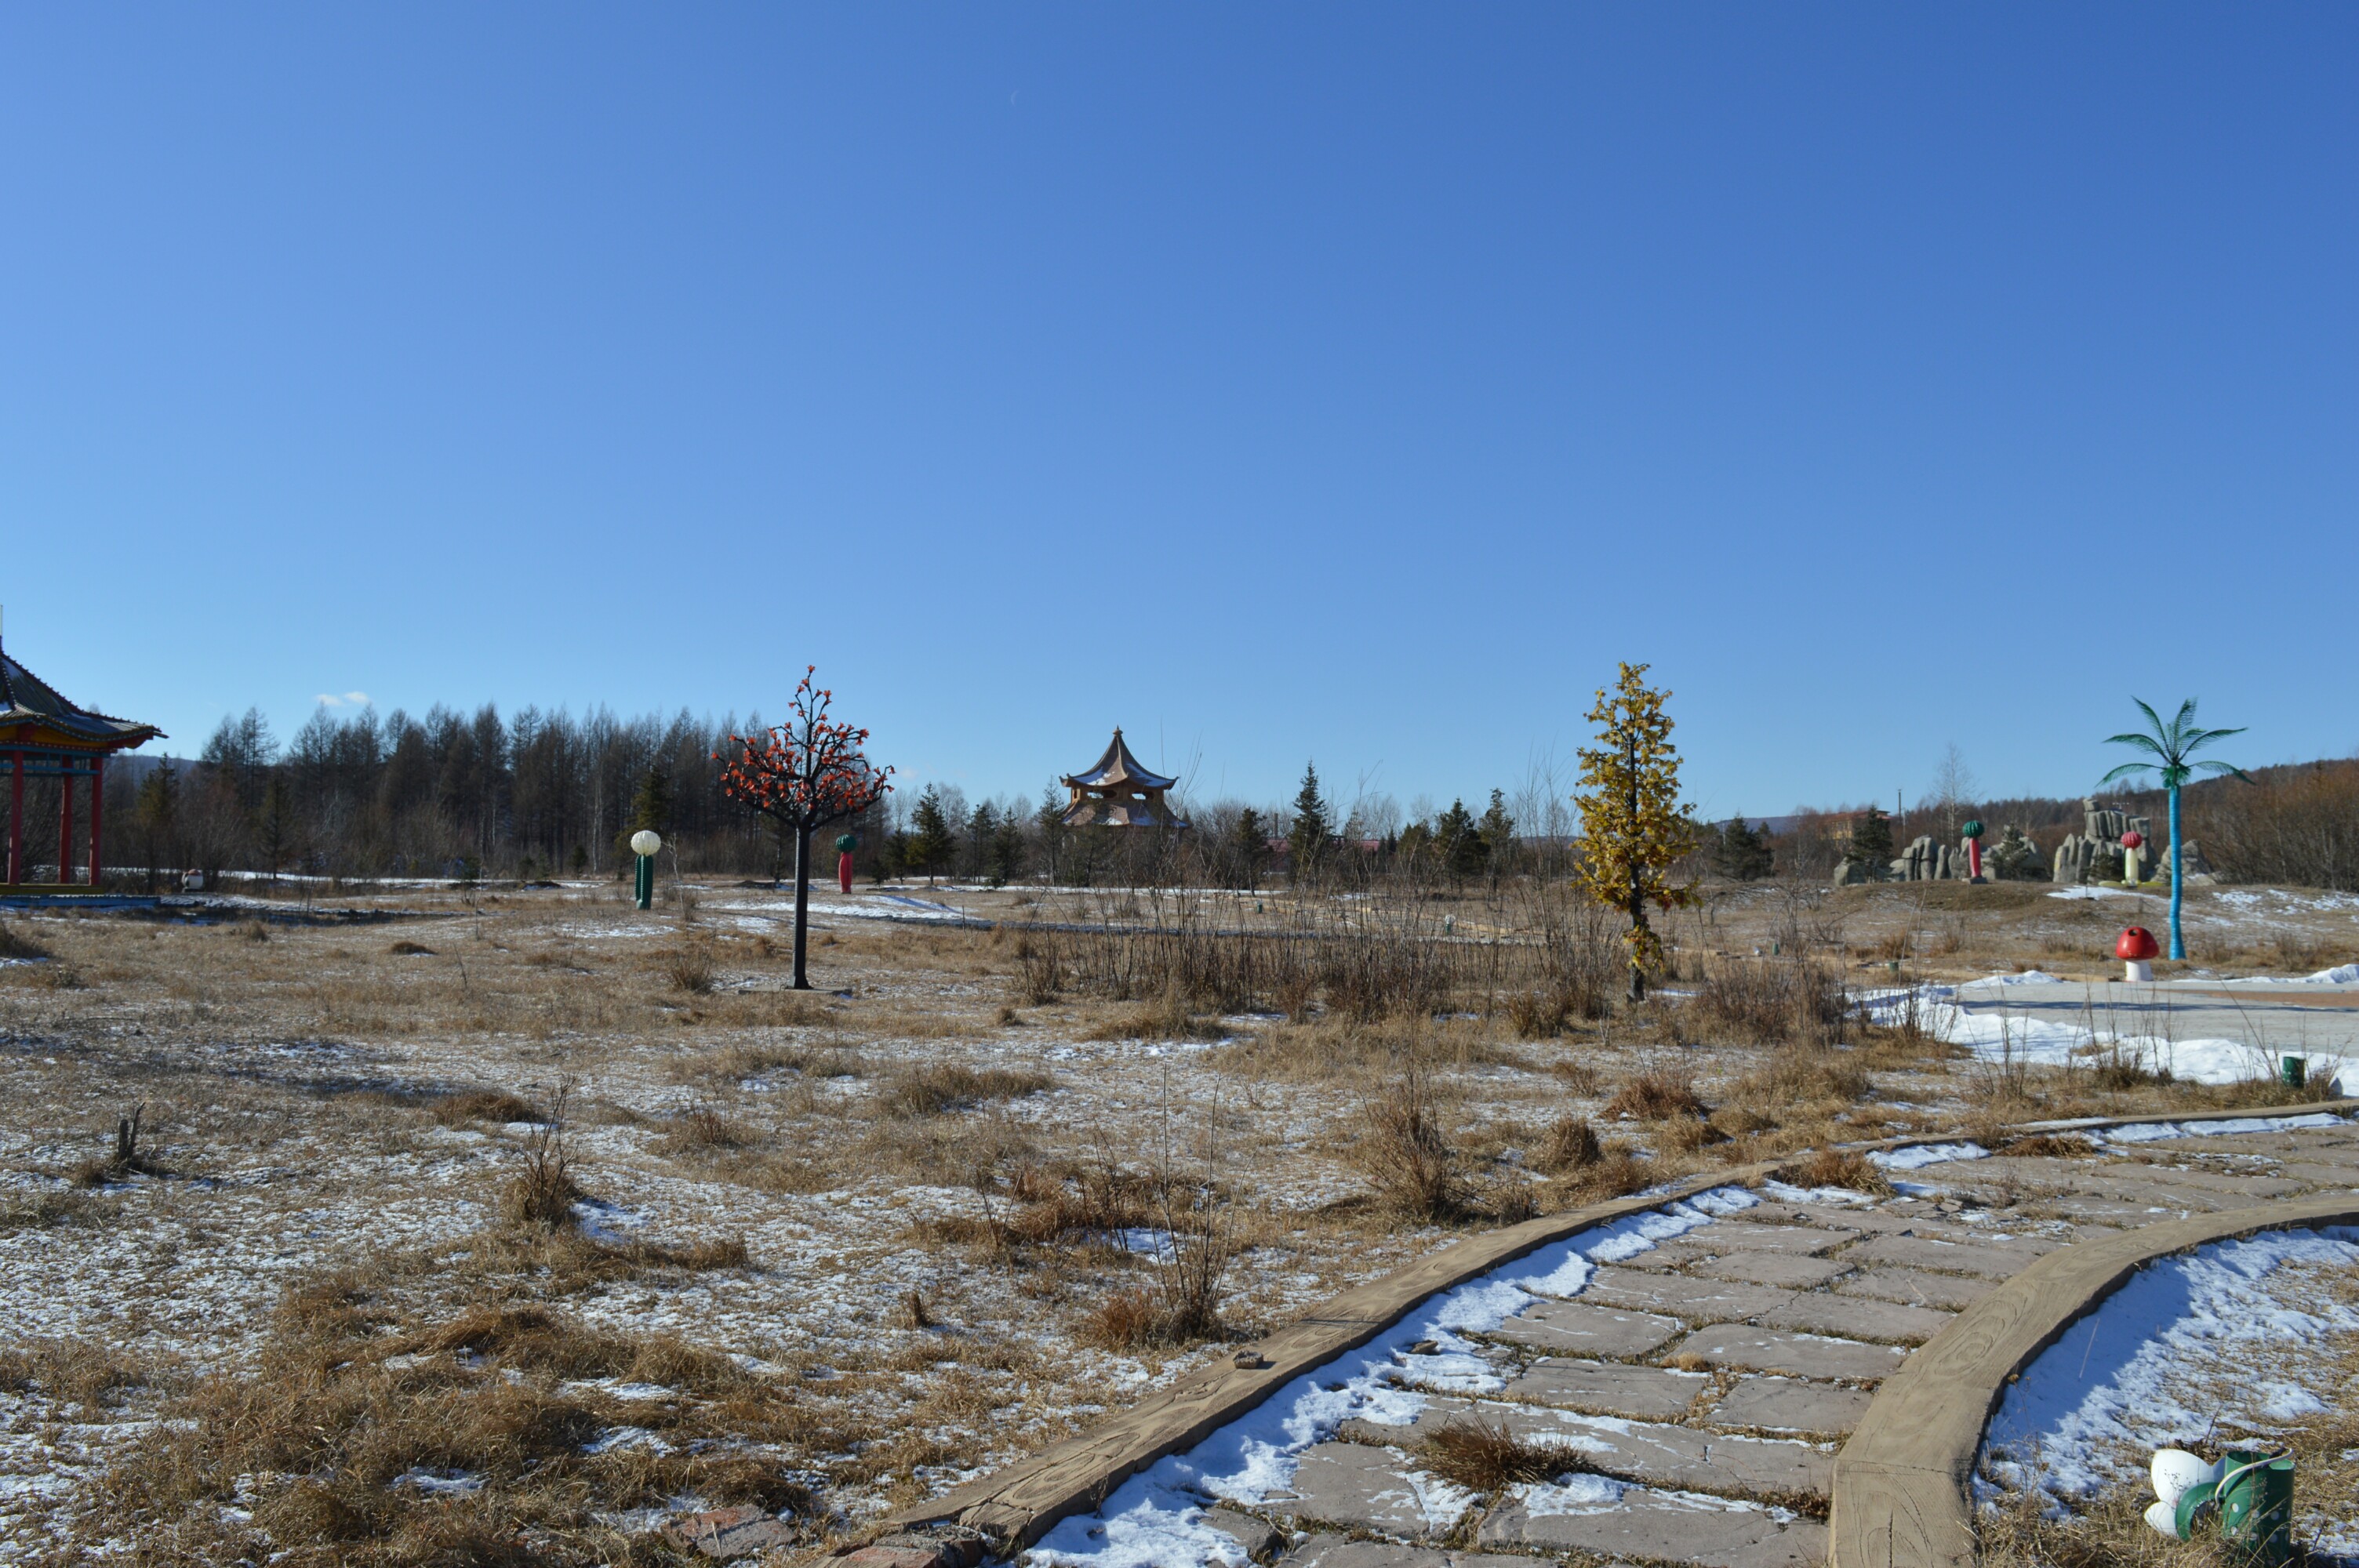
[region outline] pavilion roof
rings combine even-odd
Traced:
[[[75,740],[112,750],[136,746],[163,734],[156,726],[93,712],[78,707],[0,649],[0,727],[31,720]]]
[[[1089,772],[1065,777],[1062,782],[1071,787],[1093,788],[1125,786],[1149,791],[1167,790],[1176,786],[1176,780],[1147,772],[1132,754],[1124,741],[1121,729],[1116,727],[1106,751]]]

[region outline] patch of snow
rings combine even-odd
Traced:
[[[1572,1472],[1549,1483],[1528,1483],[1513,1487],[1512,1494],[1530,1517],[1566,1517],[1603,1512],[1619,1505],[1629,1485],[1600,1476]]]
[[[2321,1112],[2290,1116],[2234,1118],[2181,1123],[2170,1122],[2136,1124],[2095,1130],[2093,1135],[2104,1141],[2128,1144],[2181,1138],[2296,1130],[2346,1125],[2343,1119],[2330,1113]]]
[[[428,1494],[451,1496],[467,1496],[481,1490],[484,1481],[481,1476],[467,1471],[440,1471],[414,1468],[397,1476],[392,1484],[395,1487],[410,1487]]]
[[[2009,1487],[2036,1484],[2060,1498],[2084,1498],[2126,1479],[2112,1456],[2127,1451],[2139,1464],[2153,1448],[2203,1441],[2222,1414],[2215,1399],[2197,1395],[2183,1379],[2189,1370],[2234,1367],[2257,1413],[2281,1420],[2319,1407],[2310,1391],[2268,1377],[2269,1346],[2359,1330],[2359,1305],[2316,1303],[2316,1312],[2288,1306],[2272,1292],[2269,1275],[2286,1262],[2359,1270],[2359,1228],[2278,1231],[2208,1246],[2147,1265],[2046,1350],[2007,1389],[1984,1436],[1990,1472]]]
[[[611,1428],[582,1446],[582,1452],[591,1454],[601,1454],[620,1449],[642,1449],[658,1454],[672,1453],[671,1446],[650,1429],[635,1426]]]
[[[2333,984],[2359,984],[2359,964],[2347,964],[2320,971],[2306,978],[2310,981]]]
[[[1897,1150],[1872,1152],[1866,1156],[1869,1162],[1887,1171],[1914,1170],[1942,1162],[1976,1160],[1989,1157],[1989,1151],[1977,1143],[1964,1141],[1915,1146]]]

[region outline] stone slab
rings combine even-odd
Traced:
[[[1707,1374],[1658,1368],[1549,1358],[1538,1362],[1501,1390],[1500,1399],[1612,1415],[1669,1421],[1680,1418],[1711,1382]]]
[[[1393,1427],[1358,1419],[1344,1422],[1339,1436],[1356,1443],[1382,1443],[1409,1453],[1445,1427],[1473,1421],[1497,1427],[1535,1446],[1562,1448],[1568,1454],[1567,1468],[1583,1467],[1629,1481],[1720,1494],[1822,1496],[1831,1481],[1833,1455],[1812,1444],[1787,1439],[1744,1437],[1680,1425],[1578,1413],[1571,1411],[1504,1402],[1435,1400],[1410,1422]],[[1414,1462],[1395,1457],[1388,1464],[1404,1470]],[[1368,1447],[1365,1452],[1383,1454],[1385,1448]]]
[[[1892,1263],[1930,1271],[1963,1273],[1996,1280],[2010,1278],[2036,1260],[2039,1253],[1998,1244],[1949,1242],[1927,1237],[1895,1235],[1874,1238],[1851,1249],[1846,1256],[1861,1263]]]
[[[1798,1290],[1812,1289],[1851,1271],[1854,1265],[1839,1258],[1833,1259],[1774,1252],[1736,1252],[1699,1261],[1689,1270],[1690,1274],[1717,1280]]]
[[[1802,1294],[1763,1317],[1765,1326],[1875,1342],[1912,1346],[1923,1343],[1950,1324],[1953,1313],[1864,1297],[1812,1292]]]
[[[2343,1189],[2359,1185],[2359,1161],[2348,1165],[2321,1163],[2309,1161],[2287,1162],[2278,1168],[2282,1174],[2317,1187]]]
[[[2083,1193],[2065,1193],[2040,1196],[2027,1202],[2078,1226],[2094,1225],[2127,1228],[2178,1216],[2180,1209],[2143,1200],[2133,1202],[2116,1197]]]
[[[1554,1552],[1584,1552],[1600,1558],[1696,1563],[1709,1568],[1821,1568],[1829,1547],[1826,1528],[1806,1519],[1783,1520],[1764,1509],[1673,1498],[1634,1487],[1610,1504],[1583,1511],[1557,1511],[1546,1502],[1515,1501],[1493,1511],[1478,1531],[1478,1544],[1487,1547],[1522,1547]]]
[[[1251,1514],[1223,1507],[1213,1507],[1204,1509],[1201,1522],[1235,1541],[1246,1557],[1256,1562],[1267,1562],[1287,1548],[1287,1535],[1267,1521]]]
[[[1675,1315],[1690,1323],[1744,1321],[1782,1304],[1792,1292],[1753,1284],[1706,1280],[1685,1275],[1652,1275],[1618,1267],[1606,1267],[1597,1270],[1581,1299],[1599,1304]]]
[[[1473,1504],[1473,1497],[1442,1479],[1421,1471],[1405,1456],[1386,1449],[1345,1442],[1328,1442],[1312,1445],[1299,1455],[1289,1498],[1270,1499],[1263,1505],[1267,1512],[1285,1518],[1313,1520],[1413,1540],[1446,1537]]]
[[[1771,1376],[1746,1376],[1714,1406],[1708,1418],[1716,1424],[1834,1435],[1850,1433],[1864,1413],[1872,1396],[1864,1390],[1834,1384]]]
[[[1687,1234],[1680,1241],[1721,1252],[1742,1250],[1818,1255],[1855,1238],[1860,1232],[1851,1228],[1824,1228],[1814,1226],[1754,1223],[1737,1220],[1723,1220]]]
[[[1907,1229],[1915,1222],[1910,1217],[1867,1206],[1854,1208],[1828,1204],[1789,1203],[1771,1199],[1744,1212],[1765,1222],[1822,1227],[1826,1228],[1868,1233]]]
[[[1582,1302],[1545,1301],[1511,1319],[1492,1334],[1492,1337],[1550,1352],[1618,1359],[1637,1358],[1661,1346],[1682,1331],[1680,1320]]]
[[[1700,1329],[1673,1347],[1673,1360],[1692,1357],[1712,1364],[1791,1374],[1805,1378],[1874,1381],[1891,1375],[1908,1353],[1899,1347],[1737,1325],[1723,1325]]]
[[[1930,1273],[1901,1267],[1880,1267],[1863,1271],[1837,1283],[1836,1292],[1924,1307],[1954,1311],[1962,1309],[1997,1287],[1994,1280]]]
[[[1551,1560],[1529,1556],[1436,1549],[1380,1541],[1354,1541],[1339,1535],[1314,1534],[1278,1561],[1277,1568],[1558,1568]]]

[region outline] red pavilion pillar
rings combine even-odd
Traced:
[[[6,882],[12,886],[22,881],[23,837],[23,801],[26,757],[21,750],[14,752],[6,863]]]
[[[69,755],[60,759],[60,810],[58,878],[60,884],[71,883],[73,846],[73,784],[72,758]]]
[[[102,884],[102,818],[104,757],[93,756],[92,762],[92,793],[89,836],[89,884],[95,892]]]

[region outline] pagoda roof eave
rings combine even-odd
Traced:
[[[1118,727],[1105,752],[1092,768],[1079,774],[1064,776],[1061,781],[1067,787],[1086,789],[1127,786],[1151,791],[1168,790],[1177,786],[1177,780],[1150,773],[1130,752]]]

